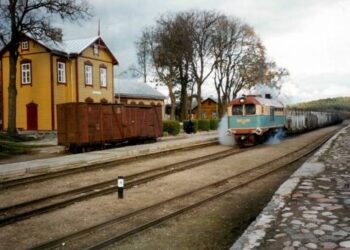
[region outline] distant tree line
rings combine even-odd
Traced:
[[[289,73],[286,69],[277,67],[276,63],[267,59],[264,46],[252,27],[235,18],[213,11],[186,11],[173,14],[169,13],[158,18],[154,26],[146,28],[136,43],[139,67],[139,71],[145,80],[150,76],[154,77],[156,82],[167,86],[171,103],[171,119],[175,118],[175,101],[180,99],[180,120],[187,119],[194,97],[197,102],[198,113],[201,114],[202,85],[210,79],[215,87],[219,105],[219,116],[224,115],[226,105],[243,89],[249,89],[258,83],[265,84],[275,87],[280,87],[281,79]]]
[[[291,108],[302,109],[302,110],[323,111],[335,111],[350,112],[350,97],[336,97],[338,98],[333,98],[321,99],[313,101],[300,103],[291,106]]]

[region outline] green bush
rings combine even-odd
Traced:
[[[180,130],[180,123],[176,121],[170,120],[165,120],[167,121],[163,121],[163,132],[165,132],[171,135],[175,135],[179,134]]]
[[[210,129],[210,121],[205,119],[201,120],[198,120],[198,130],[201,131],[209,131]]]
[[[217,119],[211,119],[210,122],[210,130],[217,130],[218,128],[219,120]]]
[[[189,125],[189,120],[185,120],[184,122],[183,120],[183,128],[184,132],[189,133],[196,133],[198,129],[198,121],[196,120],[191,120],[192,124],[192,131],[190,130]]]

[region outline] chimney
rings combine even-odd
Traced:
[[[265,94],[265,98],[268,99],[272,99],[271,94]]]

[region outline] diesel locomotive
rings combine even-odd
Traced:
[[[288,110],[286,106],[278,100],[273,98],[269,93],[265,95],[248,95],[232,100],[228,107],[228,128],[227,133],[235,138],[236,143],[240,146],[247,146],[261,143],[274,134],[279,130],[284,130],[288,133],[299,133],[318,128],[337,123],[341,121],[339,114],[332,112],[318,112],[310,111]]]

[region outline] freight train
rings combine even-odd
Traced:
[[[66,146],[73,153],[83,152],[91,148],[124,142],[137,141],[152,140],[162,136],[162,106],[156,106],[135,105],[113,104],[90,103],[66,103],[57,105],[57,132],[58,144]]]
[[[284,130],[288,133],[299,133],[334,124],[341,121],[339,114],[332,112],[320,112],[293,110],[289,110],[278,100],[272,98],[270,94],[266,94],[265,96],[259,95],[248,95],[232,100],[228,107],[228,129],[227,133],[235,138],[235,140],[239,146],[246,146],[253,145],[264,142],[268,138],[280,130]]]

